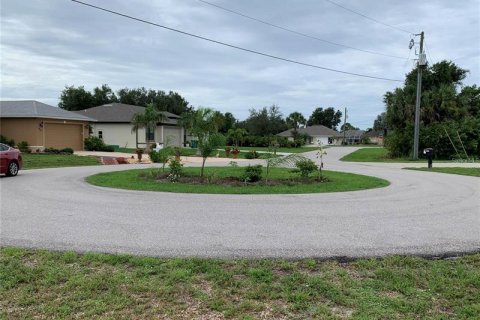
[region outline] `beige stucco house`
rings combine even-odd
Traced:
[[[325,145],[334,144],[341,144],[340,133],[336,131],[322,125],[316,125],[297,129],[297,133],[303,135],[307,135],[306,145],[316,145],[321,144]],[[276,135],[283,137],[287,137],[289,141],[293,141],[293,128],[285,131]]]
[[[145,109],[144,107],[119,103],[112,103],[83,110],[77,111],[75,113],[97,120],[91,126],[90,134],[102,138],[107,145],[116,145],[120,147],[129,148],[145,147],[148,133],[149,137],[148,141],[153,141],[174,146],[182,146],[184,141],[184,129],[177,125],[179,116],[165,111],[161,112],[166,116],[166,121],[159,123],[153,132],[148,132],[143,128],[133,132],[131,121],[136,113],[143,113]]]
[[[52,148],[61,149],[69,147],[75,150],[84,150],[84,138],[89,135],[89,123],[94,123],[95,120],[82,115],[36,101],[30,100],[23,100],[21,101],[0,101],[0,134],[18,143],[22,141],[26,141],[33,152],[37,151],[41,151],[46,148]]]

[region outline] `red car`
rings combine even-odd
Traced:
[[[0,174],[5,174],[8,176],[16,176],[21,168],[22,166],[22,160],[21,153],[19,150],[0,143]]]

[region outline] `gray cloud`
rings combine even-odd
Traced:
[[[284,114],[299,110],[308,117],[316,106],[349,107],[350,122],[363,128],[370,126],[377,114],[383,111],[383,94],[401,84],[348,76],[286,63],[216,45],[95,10],[64,0],[43,1],[39,0],[25,1],[6,0],[1,2],[1,99],[36,99],[56,105],[61,91],[65,85],[84,85],[89,89],[106,82],[114,89],[144,86],[148,88],[179,91],[194,106],[210,106],[219,110],[233,112],[238,118],[246,118],[249,108],[278,104]],[[195,0],[135,1],[112,1],[88,0],[93,4],[106,7],[148,20],[219,40],[288,58],[337,69],[383,77],[403,79],[405,74],[412,68],[414,62],[367,54],[301,37],[219,10]],[[425,31],[429,60],[454,59],[461,67],[471,70],[466,84],[479,83],[480,74],[479,57],[479,5],[477,0],[457,1],[367,1],[357,2],[342,0],[342,4],[385,22],[414,32]],[[408,42],[411,36],[371,22],[323,1],[312,0],[290,1],[234,1],[210,0],[220,5],[290,28],[322,38],[360,48],[405,57],[409,57]]]

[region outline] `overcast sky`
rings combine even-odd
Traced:
[[[383,95],[403,83],[356,77],[279,61],[207,42],[93,9],[67,0],[1,0],[1,99],[33,99],[54,105],[58,105],[58,98],[65,85],[84,86],[89,90],[106,83],[114,89],[143,87],[178,92],[194,106],[208,106],[224,112],[230,111],[239,119],[247,118],[249,109],[277,104],[285,116],[296,110],[308,117],[315,107],[348,108],[349,122],[362,128],[371,127],[375,116],[384,110]],[[408,49],[409,34],[378,24],[340,8],[325,0],[296,0],[258,1],[208,0],[213,3],[312,36],[366,50],[404,57],[400,59],[365,53],[293,34],[229,13],[196,0],[117,1],[83,0],[86,2],[195,34],[266,53],[325,67],[380,77],[400,79],[412,68],[415,52]],[[450,59],[471,72],[464,84],[480,84],[480,0],[434,0],[414,1],[408,0],[372,1],[334,0],[344,6],[391,25],[414,32],[425,31],[428,61]]]

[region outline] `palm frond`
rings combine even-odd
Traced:
[[[294,166],[297,161],[308,159],[306,157],[298,154],[291,154],[289,155],[277,157],[273,157],[273,156],[266,159],[268,167],[290,167]]]

